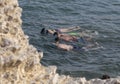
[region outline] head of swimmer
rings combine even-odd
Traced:
[[[53,36],[57,36],[58,38],[59,33],[58,32],[54,32]]]
[[[55,43],[59,43],[59,39],[60,41],[59,37],[56,37],[55,39]]]
[[[40,33],[43,34],[48,34],[48,30],[47,30],[44,28],[43,27]]]
[[[45,34],[45,28],[42,28],[41,32],[39,33],[44,34]]]

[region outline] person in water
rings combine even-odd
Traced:
[[[45,28],[42,28],[41,32],[39,33],[44,34],[46,33],[46,32]]]
[[[60,41],[59,37],[56,37],[55,39],[55,43],[52,43],[59,48],[67,51],[74,50],[84,50],[84,48],[78,46],[65,44],[59,43],[59,39]]]
[[[45,28],[43,28],[40,33],[43,34],[48,34],[49,33],[53,35],[54,36],[56,36],[65,41],[71,42],[75,41],[73,42],[81,42],[85,44],[86,42],[87,44],[86,38],[85,40],[82,36],[80,37],[74,36],[67,34],[63,33],[65,34],[57,32],[50,30],[45,30]],[[67,29],[61,29],[62,31],[65,30],[67,31]],[[74,28],[73,30],[75,30]]]
[[[47,33],[51,34],[54,34],[56,32],[62,33],[69,32],[81,29],[79,26],[75,26],[77,27],[64,28],[54,29],[47,29],[47,30],[44,28],[42,29],[40,33],[42,34],[46,34],[44,33],[49,34]]]
[[[57,37],[59,37],[59,39],[70,42],[80,42],[84,44],[86,44],[86,40],[82,37],[78,37],[66,34],[62,34],[57,32],[56,31],[53,35]]]
[[[77,51],[75,50],[80,51],[89,51],[90,49],[95,47],[99,45],[97,42],[93,44],[88,44],[83,46],[71,45],[59,43],[60,38],[58,37],[55,38],[55,43],[53,43],[54,45],[61,49],[69,51],[72,50],[73,50]]]

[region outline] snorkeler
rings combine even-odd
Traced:
[[[53,43],[54,45],[61,49],[69,51],[72,50],[80,50],[84,51],[84,48],[80,47],[81,46],[71,45],[59,43],[59,39],[60,41],[59,37],[56,37],[55,39],[55,43]]]
[[[54,45],[61,49],[69,51],[73,49],[73,46],[71,45],[63,44],[59,43],[60,38],[59,40],[58,36],[56,39],[55,37],[55,43],[53,43]]]
[[[99,44],[96,42],[92,44],[87,44],[83,46],[73,45],[74,44],[71,45],[59,43],[60,39],[61,38],[57,37],[55,39],[55,43],[53,43],[54,45],[61,49],[69,51],[72,50],[73,50],[77,51],[75,50],[80,51],[85,51],[94,50],[91,48],[97,47]]]
[[[44,34],[46,33],[46,32],[45,28],[42,28],[41,32],[39,33]]]
[[[61,34],[57,32],[56,32],[52,35],[59,37],[59,39],[70,42],[80,42],[84,44],[88,43],[87,42],[83,37],[78,37],[66,34]]]
[[[47,29],[47,31],[44,27],[41,31],[41,33],[42,35],[44,31],[44,35],[46,32],[46,34],[50,33],[48,34],[54,34],[56,32],[62,33],[69,32],[81,29],[79,26],[75,26],[77,27],[64,28],[61,28],[57,29],[59,28],[55,29]]]

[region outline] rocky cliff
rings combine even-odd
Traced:
[[[120,77],[108,79],[107,80],[95,79],[88,80],[88,81],[84,78],[73,78],[69,76],[59,75],[56,73],[56,69],[58,69],[54,66],[44,67],[44,66],[40,64],[40,59],[42,58],[43,54],[42,52],[38,52],[31,44],[30,46],[28,39],[29,39],[27,35],[25,35],[21,27],[22,23],[21,16],[22,9],[20,8],[17,0],[0,0],[0,84],[120,84]]]

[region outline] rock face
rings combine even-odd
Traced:
[[[21,15],[22,9],[20,8],[17,0],[0,0],[0,84],[105,84],[103,83],[110,84],[120,84],[120,77],[106,80],[96,79],[92,79],[88,81],[84,78],[74,78],[67,76],[61,75],[61,76],[56,73],[56,69],[58,69],[54,66],[45,67],[40,64],[40,59],[42,58],[43,54],[42,52],[38,52],[33,46],[29,44],[28,37],[29,36],[26,36],[22,30],[21,26],[22,24]]]

